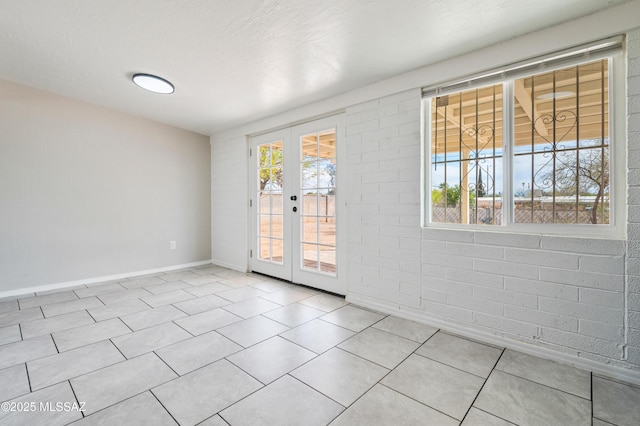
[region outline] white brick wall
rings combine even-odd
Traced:
[[[420,113],[419,91],[415,90],[351,107],[346,117],[346,125],[348,181],[348,239],[349,291],[381,300],[391,301],[396,304],[418,308],[420,304],[421,285],[420,232],[420,165],[419,161],[420,149],[418,132],[401,135],[407,124],[411,124]]]
[[[422,234],[423,262],[429,266],[427,274],[423,273],[423,287],[429,291],[423,297],[424,320],[452,321],[458,326],[473,328],[507,338],[526,342],[578,356],[593,355],[623,362],[624,328],[624,278],[623,243],[616,241],[465,231],[427,230]],[[470,310],[464,322],[446,315],[439,315],[440,310],[434,308],[438,303]],[[449,232],[456,241],[467,241],[463,243],[446,242],[444,252],[450,254],[442,254],[442,245]],[[445,300],[432,298],[434,290],[447,295]],[[432,276],[443,276],[434,285]],[[468,299],[471,290],[475,304]]]
[[[640,373],[640,30],[627,36],[628,74],[628,161],[629,207],[628,241],[505,233],[501,232],[420,228],[420,90],[413,90],[347,108],[346,123],[348,165],[349,299],[406,313],[426,321],[527,343],[591,361]]]
[[[636,213],[640,205],[637,197],[632,197],[640,188],[640,29],[627,34],[627,94],[628,166],[628,185],[629,189],[628,212],[629,222],[627,228],[628,247],[627,252],[627,305],[628,309],[627,314],[626,358],[630,364],[640,365],[640,285],[637,285],[640,281],[640,225],[637,221],[638,216]]]

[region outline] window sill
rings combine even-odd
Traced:
[[[578,224],[573,225],[533,224],[488,225],[473,225],[446,223],[434,223],[422,224],[422,230],[430,229],[475,232],[481,232],[546,236],[578,238],[584,238],[614,240],[626,240],[626,228],[622,226]]]

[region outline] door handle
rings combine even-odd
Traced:
[[[297,196],[295,195],[294,195],[290,197],[290,200],[295,201],[297,200]]]
[[[297,207],[293,206],[295,207],[292,208],[293,212],[297,212]]]

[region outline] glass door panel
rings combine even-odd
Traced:
[[[257,145],[258,159],[258,196],[257,194],[259,224],[257,230],[257,236],[260,242],[259,259],[282,264],[283,260],[283,205],[282,201],[284,153],[282,140],[274,142]]]
[[[301,230],[302,240],[300,244],[301,256],[301,267],[306,270],[336,275],[336,237],[335,216],[336,190],[335,186],[336,176],[336,128],[326,130],[305,134],[300,137],[300,170],[302,210]]]

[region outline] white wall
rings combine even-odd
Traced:
[[[626,353],[629,362],[636,366],[640,366],[640,29],[627,34],[627,140],[628,148],[627,157],[628,209],[626,274],[627,294],[626,301],[627,305],[626,320],[627,329],[626,340]]]
[[[210,259],[210,147],[208,137],[128,115],[93,106],[89,104],[0,80],[0,293],[28,288],[183,264]],[[169,240],[177,240],[177,250],[169,250]]]
[[[634,2],[500,44],[294,111],[212,137],[212,142],[233,141],[243,144],[234,157],[223,160],[235,164],[246,163],[244,135],[282,125],[339,108],[346,108],[348,269],[348,300],[496,343],[539,354],[640,383],[640,31],[636,29],[640,2]],[[628,173],[628,239],[601,239],[424,228],[420,226],[421,141],[420,132],[420,86],[428,86],[450,79],[627,31]],[[246,189],[223,200],[233,201],[243,216],[230,222],[238,227],[247,216]],[[237,259],[226,259],[228,263],[246,264],[247,248],[233,246]],[[223,250],[213,231],[214,252]],[[244,236],[247,230],[237,229]]]
[[[248,188],[248,150],[246,137],[242,136],[234,139],[212,139],[211,143],[212,167],[212,210],[211,218],[212,242],[212,263],[246,272],[248,264]]]

